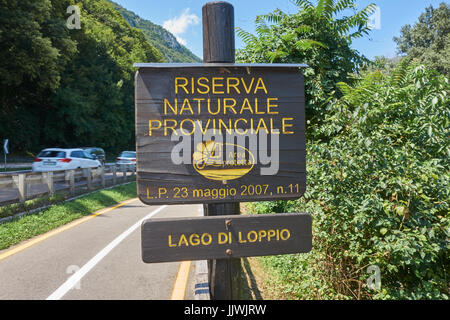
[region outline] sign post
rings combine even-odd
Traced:
[[[305,114],[304,80],[298,64],[235,64],[234,13],[232,4],[220,1],[207,3],[202,7],[204,56],[202,64],[150,63],[137,63],[138,71],[135,78],[137,177],[137,192],[141,201],[149,205],[174,204],[203,204],[206,217],[193,219],[148,220],[142,226],[142,259],[149,263],[157,262],[204,259],[208,260],[210,292],[213,299],[235,299],[239,297],[240,257],[311,251],[311,217],[305,214],[240,217],[240,202],[288,199],[297,199],[304,194],[306,187]]]
[[[235,63],[235,46],[234,9],[231,4],[224,2],[211,2],[205,4],[202,8],[203,48],[203,63]],[[210,294],[213,299],[219,300],[230,300],[239,298],[239,285],[241,270],[241,261],[230,254],[227,258],[208,260]],[[240,215],[240,202],[225,202],[223,203],[204,204],[204,211],[205,216],[235,215]]]
[[[4,153],[4,169],[5,173],[7,169],[6,170],[7,160],[7,155],[9,152],[8,148],[9,146],[9,139],[4,139],[3,145]]]

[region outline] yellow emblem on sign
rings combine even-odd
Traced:
[[[208,142],[196,144],[196,150],[193,154],[193,166],[197,172],[198,172],[207,179],[216,180],[231,180],[239,178],[250,172],[254,165],[255,161],[253,154],[246,148],[238,145],[227,143],[220,143],[213,141],[206,141]],[[225,152],[229,152],[228,156]]]

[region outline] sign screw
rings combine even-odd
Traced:
[[[232,250],[231,249],[227,249],[226,252],[227,255],[231,255],[232,254]]]
[[[232,220],[226,220],[225,223],[227,231],[229,227],[230,227],[231,223]]]

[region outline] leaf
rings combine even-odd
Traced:
[[[269,58],[271,64],[272,63],[277,59],[281,59],[287,56],[289,54],[280,50],[278,50],[274,52],[266,52],[266,54]]]
[[[296,34],[294,33],[290,33],[292,34],[286,34],[281,37],[283,41],[287,42],[291,42],[296,36]]]
[[[325,49],[329,48],[324,44],[318,41],[313,40],[309,39],[301,39],[296,42],[295,45],[299,50],[307,50],[313,47],[321,47]]]
[[[294,30],[299,34],[305,33],[309,33],[313,31],[313,28],[311,26],[305,25],[303,25],[298,27]]]
[[[404,214],[405,208],[404,206],[396,206],[395,209],[396,214],[400,215],[400,216]]]
[[[438,97],[434,97],[432,100],[432,105],[435,106],[438,102],[438,100],[439,102]]]
[[[250,33],[238,27],[236,27],[236,31],[238,36],[248,45],[253,45],[258,41],[257,37]]]
[[[338,82],[336,85],[339,89],[344,95],[348,95],[352,92],[353,88],[351,86],[344,82]]]

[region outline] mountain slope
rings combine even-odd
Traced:
[[[113,5],[121,14],[130,25],[131,26],[141,30],[145,35],[148,41],[162,53],[167,62],[201,62],[201,60],[188,49],[179,43],[171,33],[162,27],[140,17],[133,12],[126,9],[120,5],[112,1],[110,1]]]

